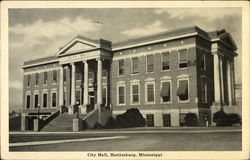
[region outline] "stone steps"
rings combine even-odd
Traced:
[[[47,132],[59,132],[72,131],[73,122],[73,118],[75,117],[74,115],[70,115],[66,112],[67,113],[64,113],[60,115],[50,122],[44,127],[40,130],[42,131]],[[82,118],[84,117],[88,114],[82,114],[81,113],[80,118]]]

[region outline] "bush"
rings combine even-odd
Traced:
[[[115,128],[115,121],[113,117],[112,116],[108,118],[106,123],[105,124],[104,128],[109,129]]]
[[[234,113],[232,113],[228,114],[228,116],[230,125],[237,124],[241,124],[241,119],[239,115]]]
[[[228,114],[227,114],[222,110],[220,111],[219,111],[215,113],[214,112],[213,120],[216,124],[216,126],[230,126],[229,118]]]
[[[124,114],[117,115],[115,122],[116,127],[119,128],[138,127],[142,127],[145,126],[145,120],[142,115],[139,111],[139,110],[135,108],[130,108],[132,109],[128,109]]]
[[[190,126],[194,127],[198,126],[198,119],[196,114],[192,113],[187,113],[184,119],[185,119],[185,124],[186,126]]]
[[[102,129],[103,127],[100,123],[96,122],[93,128],[94,129]]]

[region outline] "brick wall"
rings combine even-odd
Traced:
[[[187,38],[174,41],[145,46],[142,47],[119,51],[114,53],[114,59],[112,63],[111,71],[112,75],[111,82],[111,94],[112,102],[114,111],[124,111],[129,108],[134,108],[134,107],[145,110],[161,110],[175,108],[191,108],[197,106],[197,80],[196,65],[189,65],[187,69],[179,69],[178,62],[178,50],[187,48],[186,46],[190,46],[195,45],[195,38]],[[131,58],[125,58],[125,75],[118,77],[118,61],[119,57],[130,55],[130,56],[142,53],[143,52],[150,52],[157,53],[154,56],[154,73],[146,73],[146,55],[139,56],[139,75],[131,75]],[[182,74],[189,75],[189,103],[178,103],[178,97],[176,96],[177,90],[177,76]],[[171,77],[172,87],[172,103],[168,104],[161,104],[160,89],[160,79],[165,76]],[[145,103],[145,80],[148,78],[155,78],[155,104],[150,105]],[[136,79],[140,81],[140,105],[130,105],[130,81]],[[125,81],[126,87],[126,105],[122,106],[117,105],[117,88],[116,83],[120,81]],[[170,48],[174,48],[178,47],[178,48],[174,50],[170,49],[170,71],[162,71],[161,66],[161,55],[160,50]],[[195,47],[188,47],[188,60],[196,60],[196,51],[197,51]]]

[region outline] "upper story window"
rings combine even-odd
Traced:
[[[47,108],[48,104],[47,106],[48,100],[48,98],[47,93],[43,93],[43,102],[42,100],[43,104],[43,106],[42,104],[43,108]]]
[[[63,81],[66,82],[67,78],[66,80],[67,75],[65,74],[67,74],[66,69],[63,69]]]
[[[145,89],[146,93],[146,103],[154,103],[155,101],[155,84],[152,82],[146,82],[145,86],[146,90]]]
[[[76,67],[76,80],[81,80],[82,76],[81,70],[80,67]]]
[[[124,75],[125,71],[124,64],[124,60],[119,60],[118,63],[118,75]]]
[[[48,80],[48,72],[44,72],[43,75],[43,84],[46,85]]]
[[[35,84],[36,86],[39,85],[39,73],[36,73],[35,76]]]
[[[204,70],[206,69],[206,55],[203,53],[201,56],[201,69]]]
[[[139,63],[138,65],[139,60],[138,57],[133,58],[130,60],[132,61],[131,64],[132,62],[131,69],[131,73],[134,74],[140,73],[139,72]]]
[[[88,77],[89,79],[93,79],[94,77],[94,71],[93,73],[92,71],[88,73]]]
[[[178,85],[177,96],[179,97],[179,101],[181,102],[184,101],[188,101],[189,97],[189,90],[188,92],[189,86],[188,88],[189,83],[187,79],[182,79],[178,80]]]
[[[169,64],[170,60],[169,52],[164,52],[166,53],[162,53],[162,70],[169,70],[170,68]]]
[[[207,86],[205,78],[201,78],[201,90],[200,101],[203,102],[207,102]]]
[[[187,68],[188,66],[188,54],[187,49],[182,49],[184,50],[179,50],[178,59],[179,64],[179,68]]]
[[[82,74],[78,72],[76,74],[76,80],[81,80],[82,76]]]
[[[131,84],[131,104],[138,104],[139,102],[139,84]]]
[[[165,102],[170,102],[171,100],[171,90],[170,86],[171,88],[171,84],[170,80],[168,81],[162,81],[161,84],[161,91],[160,95],[162,99],[163,104]]]
[[[36,94],[34,96],[34,108],[38,108],[39,102],[39,96],[40,95]]]
[[[146,71],[149,72],[153,72],[154,70],[154,56],[152,55],[148,55],[146,58],[146,65],[147,63]]]
[[[121,84],[117,85],[117,99],[118,97],[117,101],[118,99],[118,105],[124,105],[125,103],[125,84]]]
[[[31,85],[31,76],[29,75],[27,75],[27,86],[30,87]]]
[[[29,109],[31,105],[31,101],[30,97],[32,96],[28,95],[26,97],[26,108]]]
[[[57,105],[57,94],[58,93],[54,92],[52,94],[52,102],[51,106],[54,107],[58,106]]]
[[[107,70],[103,69],[105,70],[102,70],[102,77],[105,77],[106,79],[107,75]]]
[[[55,69],[52,73],[52,82],[53,84],[57,83],[57,71]]]

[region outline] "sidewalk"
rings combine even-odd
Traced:
[[[209,133],[228,132],[239,132],[242,130],[241,127],[139,127],[137,128],[128,128],[114,129],[110,129],[90,130],[85,130],[77,132],[32,132],[34,131],[28,132],[10,132],[8,133],[12,135],[19,134],[97,134],[101,133],[103,134],[107,133],[107,134],[111,133],[115,134],[124,133]]]

